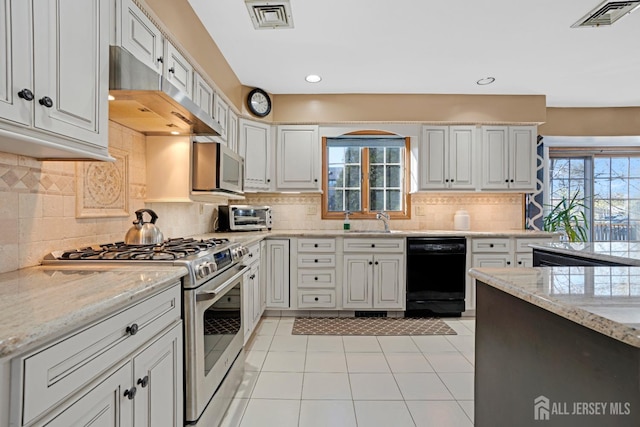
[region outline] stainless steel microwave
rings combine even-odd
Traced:
[[[218,207],[218,218],[217,231],[250,231],[271,230],[272,226],[272,212],[271,207],[267,206],[243,205],[224,205]]]
[[[243,194],[244,164],[243,158],[223,144],[215,142],[211,143],[206,143],[193,141],[191,153],[192,159],[192,194],[199,194],[215,192],[225,192],[239,194]]]

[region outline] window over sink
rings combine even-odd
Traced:
[[[390,214],[391,218],[410,218],[410,203],[408,195],[409,181],[409,166],[410,138],[379,131],[359,131],[336,137],[323,137],[323,219],[342,218],[347,210],[352,218],[375,218],[376,212],[384,211]]]

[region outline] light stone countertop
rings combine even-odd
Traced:
[[[50,341],[107,316],[163,290],[178,282],[188,271],[183,267],[154,266],[150,267],[139,266],[123,267],[104,266],[104,268],[90,267],[80,267],[41,266],[0,274],[0,359],[22,353]]]
[[[636,266],[640,266],[640,242],[615,241],[609,242],[559,242],[543,244],[532,244],[531,247],[556,253],[582,257],[595,260],[615,262]]]
[[[535,268],[473,268],[469,271],[471,276],[493,287],[569,320],[627,344],[640,348],[640,267],[537,267]]]

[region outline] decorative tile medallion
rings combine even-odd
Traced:
[[[295,317],[292,335],[359,335],[382,336],[419,335],[456,335],[455,331],[439,318],[399,318],[377,317],[319,317],[303,318]]]
[[[128,189],[129,185],[128,168],[128,154],[124,151],[112,148],[109,153],[117,160],[113,162],[78,162],[77,167],[76,217],[80,218],[103,217],[124,217],[129,216],[128,207]]]

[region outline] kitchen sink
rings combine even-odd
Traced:
[[[397,230],[387,230],[389,231],[381,230],[350,230],[345,233],[362,234],[373,234],[371,233],[380,234],[381,234],[401,233],[403,231]]]

